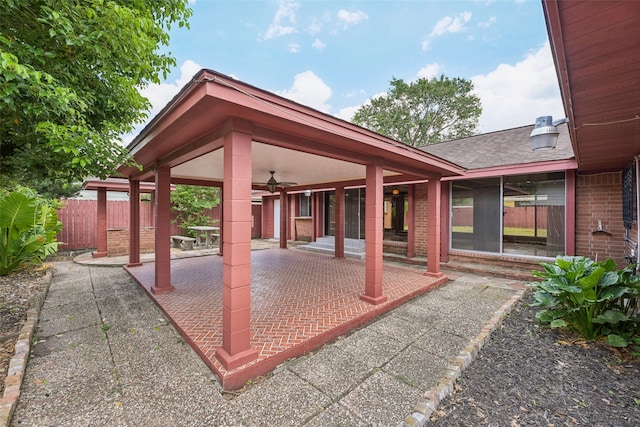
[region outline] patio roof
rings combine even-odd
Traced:
[[[629,164],[640,151],[640,63],[640,44],[637,39],[640,32],[640,3],[635,1],[568,1],[544,0],[543,7],[566,114],[569,120],[572,144],[581,171],[609,171],[620,170]]]
[[[159,165],[171,167],[172,182],[198,182],[216,185],[223,180],[223,138],[232,120],[235,127],[241,123],[252,136],[252,179],[256,184],[253,188],[263,188],[270,176],[269,171],[276,171],[276,180],[298,183],[297,189],[326,187],[332,183],[365,179],[365,165],[373,160],[382,163],[385,177],[402,176],[406,179],[423,179],[435,176],[452,176],[464,173],[463,169],[455,164],[337,118],[320,112],[211,70],[202,69],[127,147],[144,170],[125,165],[119,169],[123,176],[143,180],[152,180],[154,166]]]
[[[100,190],[102,189],[111,192],[129,192],[130,189],[128,180],[119,178],[109,178],[102,180],[97,178],[93,179],[88,179],[83,183],[82,190]],[[140,192],[145,193],[150,193],[155,191],[155,183],[141,183],[140,188]]]

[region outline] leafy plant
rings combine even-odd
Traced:
[[[209,187],[182,185],[177,185],[175,190],[171,193],[172,210],[176,211],[176,216],[173,222],[183,228],[191,237],[195,236],[195,231],[187,229],[191,226],[211,226],[214,222],[211,217],[211,209],[219,204],[220,200],[218,187]]]
[[[595,340],[607,334],[609,346],[624,347],[632,343],[639,331],[640,319],[640,310],[637,299],[640,295],[640,277],[634,275],[631,267],[618,271],[614,261],[610,259],[603,262],[596,262],[588,258],[579,256],[556,257],[555,263],[541,262],[544,272],[534,272],[534,275],[545,280],[531,284],[536,287],[533,305],[543,307],[535,316],[542,323],[547,323],[552,327],[567,327],[575,331],[588,340]]]
[[[56,252],[59,244],[56,240],[56,235],[60,230],[62,225],[58,220],[54,206],[49,205],[43,200],[33,194],[25,194],[19,190],[6,194],[0,194],[0,275],[5,276],[10,274],[24,263],[41,261],[47,256]]]

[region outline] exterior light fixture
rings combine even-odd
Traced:
[[[551,116],[541,116],[536,119],[534,128],[530,135],[530,142],[533,150],[555,148],[559,133],[556,127],[559,124],[569,122],[566,118],[554,122]]]
[[[305,189],[304,194],[306,197],[310,197],[312,192],[310,191],[312,190],[306,190]]]
[[[393,195],[397,195],[399,194],[399,190],[397,189],[393,189],[392,192]]]
[[[270,171],[271,176],[269,180],[266,183],[266,185],[270,193],[274,193],[278,184],[273,175],[274,175],[275,171]]]

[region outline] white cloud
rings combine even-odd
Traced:
[[[478,25],[478,26],[483,28],[487,28],[494,24],[496,22],[496,18],[495,16],[491,16],[487,21],[481,22]]]
[[[324,44],[320,39],[315,39],[313,43],[312,42],[312,47],[317,50],[323,50],[326,46],[325,42]]]
[[[349,12],[343,9],[338,12],[338,18],[343,24],[345,28],[359,23],[364,20],[368,19],[368,15],[361,11],[353,12]]]
[[[417,72],[416,79],[425,78],[430,79],[439,75],[443,73],[444,69],[440,64],[436,63],[432,63],[427,65],[423,67]]]
[[[322,27],[322,26],[318,21],[316,17],[314,17],[311,24],[309,25],[308,30],[309,34],[316,34],[321,31]]]
[[[332,92],[331,88],[324,83],[321,78],[311,71],[306,71],[295,75],[292,87],[286,90],[276,92],[280,95],[287,98],[325,113],[329,113],[331,106],[326,102],[331,98]]]
[[[524,59],[514,65],[506,64],[501,64],[494,70],[485,75],[480,75],[472,77],[476,93],[481,99],[483,111],[479,121],[480,132],[484,133],[504,129],[532,124],[537,116],[551,115],[556,119],[565,117],[554,65],[551,54],[549,43],[547,41],[541,48],[528,54]]]
[[[193,77],[203,67],[191,60],[187,60],[180,66],[180,76],[172,83],[151,84],[145,88],[140,90],[141,95],[147,98],[151,104],[151,109],[148,121],[155,117],[169,102]],[[132,133],[123,136],[123,142],[127,144],[132,141],[135,136],[140,132],[145,125],[136,126]]]
[[[339,110],[337,114],[335,114],[335,116],[343,120],[347,121],[351,121],[356,112],[361,106],[359,105],[357,106],[352,106],[343,108]]]
[[[459,33],[467,29],[466,25],[471,19],[473,13],[466,11],[455,17],[446,16],[438,21],[430,34],[421,44],[422,50],[430,50],[432,39],[451,33]]]
[[[288,45],[288,49],[290,53],[299,53],[300,51],[300,45],[297,43],[291,43]]]
[[[295,13],[299,6],[298,3],[281,1],[278,10],[277,10],[273,21],[266,32],[262,37],[263,40],[268,40],[297,32],[295,27],[296,21],[296,17]]]
[[[466,11],[461,14],[453,18],[449,16],[443,18],[437,22],[430,36],[430,37],[434,37],[441,36],[448,33],[457,33],[462,31],[466,29],[465,24],[469,22],[472,16],[472,12]]]

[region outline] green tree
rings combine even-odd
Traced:
[[[213,221],[211,217],[210,209],[216,206],[220,203],[220,189],[217,187],[210,187],[183,185],[177,185],[175,190],[171,192],[171,198],[172,210],[176,212],[174,223],[184,229],[187,234],[195,235],[195,231],[186,229],[190,226],[213,226]]]
[[[414,147],[425,145],[450,139],[454,139],[473,135],[476,131],[478,120],[482,110],[480,99],[472,93],[474,84],[466,79],[441,77],[429,79],[423,78],[409,84],[400,79],[392,78],[390,88],[385,95],[373,98],[368,104],[362,106],[355,114],[352,121],[359,125]]]
[[[0,4],[0,174],[46,193],[89,176],[105,178],[126,158],[126,150],[121,144],[120,135],[129,132],[146,118],[151,104],[137,91],[150,83],[159,83],[160,74],[166,76],[176,60],[159,48],[168,45],[171,25],[185,26],[192,12],[184,0],[4,0]]]

